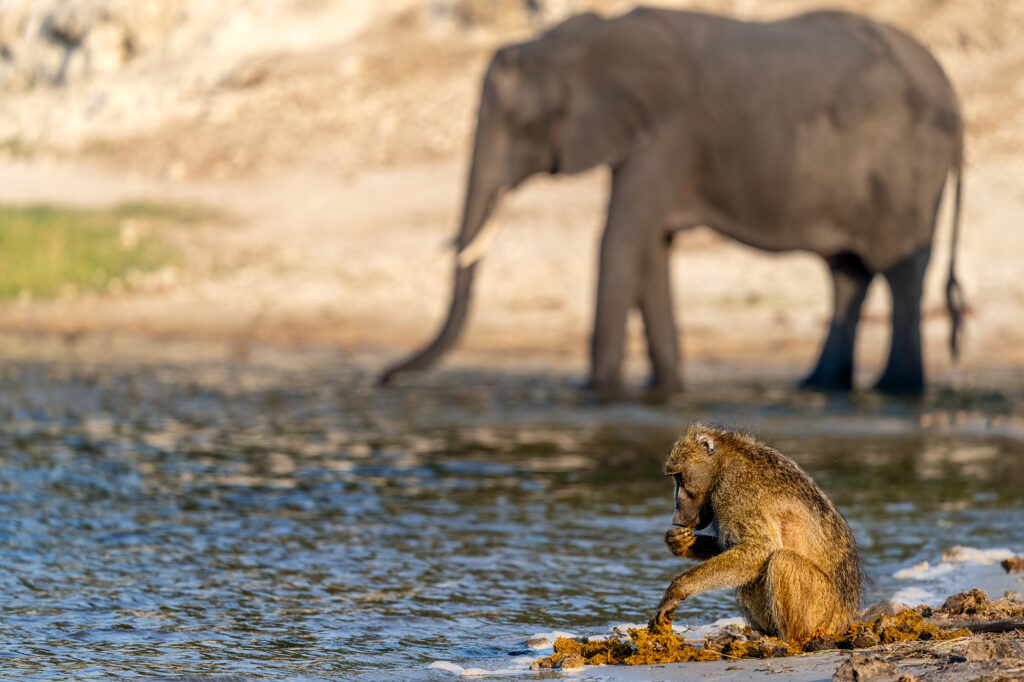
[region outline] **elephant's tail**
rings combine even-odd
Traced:
[[[957,164],[950,252],[949,272],[946,287],[946,302],[951,321],[950,350],[952,356],[955,360],[959,356],[960,338],[962,333],[963,317],[966,310],[964,295],[955,274],[955,265],[961,213],[962,179],[962,164]]]

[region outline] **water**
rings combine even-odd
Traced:
[[[870,579],[868,602],[909,585],[892,574],[956,545],[1023,551],[1024,421],[1019,391],[935,390],[922,401],[902,402],[868,395],[829,399],[776,385],[698,386],[667,405],[593,404],[561,376],[448,370],[392,391],[376,391],[369,372],[335,359],[317,363],[109,362],[10,362],[0,370],[6,390],[0,398],[0,670],[3,679],[173,679],[214,676],[280,679],[422,679],[451,677],[427,666],[438,659],[491,670],[506,667],[531,633],[549,631],[599,632],[616,623],[646,621],[680,563],[661,544],[671,516],[671,487],[659,467],[676,434],[695,418],[751,428],[799,461],[830,495],[855,529]],[[676,622],[701,624],[737,614],[727,593],[684,601]],[[924,587],[938,591],[946,587],[939,578]]]

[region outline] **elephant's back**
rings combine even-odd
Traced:
[[[698,138],[708,145],[705,193],[713,205],[731,209],[737,239],[771,250],[808,249],[826,256],[845,251],[857,252],[872,269],[882,269],[930,241],[932,230],[931,213],[948,171],[961,163],[963,127],[955,94],[940,66],[924,47],[899,30],[858,15],[836,11],[820,11],[766,23],[728,21],[714,24],[698,47],[701,120],[707,123]]]
[[[807,151],[796,150],[793,170],[798,183],[822,176],[822,158],[848,170],[848,191],[823,198],[838,204],[827,208],[842,221],[818,232],[828,236],[818,251],[825,255],[837,249],[857,252],[871,269],[883,270],[931,241],[934,230],[934,206],[950,171],[961,168],[963,152],[963,124],[958,99],[946,74],[929,50],[908,34],[892,26],[846,12],[817,12],[792,18],[795,26],[808,27],[823,23],[832,24],[847,44],[856,45],[861,56],[857,66],[832,92],[828,111],[813,125],[803,126],[804,140],[811,140],[827,129],[835,138],[822,144],[808,144]],[[798,197],[796,206],[803,206],[805,215],[825,209],[810,197]]]
[[[846,44],[848,50],[858,55],[858,62],[867,58],[874,62],[885,64],[900,71],[908,85],[919,90],[918,96],[927,98],[930,104],[942,110],[942,115],[949,119],[946,123],[951,126],[960,116],[958,99],[947,75],[930,50],[906,32],[892,25],[876,21],[868,17],[838,10],[822,10],[799,15],[775,23],[799,32],[820,33],[822,39],[832,41],[839,40]]]

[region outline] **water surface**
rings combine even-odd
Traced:
[[[163,679],[228,675],[274,679],[425,679],[447,675],[425,667],[442,658],[468,667],[503,668],[531,633],[555,630],[590,632],[649,618],[670,578],[684,566],[661,543],[671,515],[671,485],[659,471],[671,441],[697,418],[753,429],[806,467],[850,521],[862,549],[872,602],[907,586],[892,573],[957,545],[1024,550],[1022,515],[1024,416],[1015,390],[935,389],[921,401],[888,400],[869,395],[829,398],[773,385],[699,386],[667,404],[595,403],[574,389],[568,377],[463,370],[437,373],[395,390],[377,391],[370,373],[353,364],[63,361],[22,361],[3,366],[0,403],[0,678]],[[727,593],[685,601],[676,622],[702,624],[737,614]],[[940,592],[940,577],[924,587]]]

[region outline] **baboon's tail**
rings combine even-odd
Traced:
[[[955,274],[955,264],[961,212],[962,178],[962,163],[958,163],[956,169],[956,178],[950,253],[949,272],[946,287],[946,302],[951,321],[950,348],[951,354],[954,359],[958,358],[962,330],[963,318],[966,307],[963,292]]]

